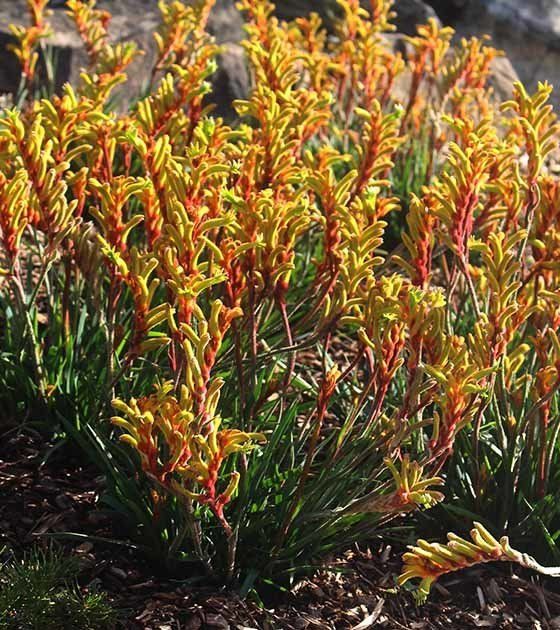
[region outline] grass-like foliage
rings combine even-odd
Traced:
[[[103,630],[111,628],[116,620],[116,614],[103,594],[97,592],[81,593],[76,584],[76,579],[79,573],[79,565],[73,557],[65,557],[55,551],[33,550],[20,559],[9,558],[3,561],[0,570],[0,629],[5,630],[57,630],[61,629],[76,630]]]
[[[132,43],[111,44],[108,15],[91,1],[69,0],[67,8],[83,40],[90,62],[79,83],[50,98],[31,98],[38,85],[37,54],[49,32],[45,0],[28,0],[32,26],[15,29],[24,93],[21,107],[3,111],[0,120],[1,337],[0,403],[9,422],[32,422],[80,445],[107,478],[103,503],[114,511],[117,527],[154,563],[187,579],[225,581],[246,591],[265,580],[283,584],[351,543],[387,533],[399,516],[447,502],[445,515],[468,514],[495,528],[542,532],[553,549],[560,524],[550,493],[558,476],[558,391],[560,387],[558,181],[549,169],[559,132],[545,83],[532,95],[517,83],[508,102],[498,103],[487,83],[498,52],[477,38],[451,44],[453,32],[431,20],[408,39],[406,59],[390,43],[391,1],[371,0],[369,12],[356,0],[342,0],[331,37],[315,15],[289,23],[277,21],[269,0],[241,0],[238,5],[247,20],[245,50],[254,85],[248,97],[233,104],[238,117],[231,125],[212,116],[211,76],[220,50],[204,28],[214,1],[160,3],[162,23],[155,36],[157,55],[147,92],[121,114],[111,109],[114,90],[139,52]]]

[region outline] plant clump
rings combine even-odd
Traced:
[[[8,419],[30,418],[49,432],[73,438],[106,477],[103,503],[115,512],[151,562],[172,572],[237,585],[245,593],[264,580],[284,585],[348,545],[382,535],[394,520],[428,508],[455,526],[453,506],[513,536],[560,527],[551,492],[560,472],[558,452],[560,365],[559,185],[553,167],[560,128],[549,101],[552,87],[543,82],[532,95],[517,82],[508,101],[499,104],[490,86],[491,67],[500,53],[481,39],[452,41],[453,30],[433,20],[418,27],[406,59],[385,38],[394,17],[390,0],[371,0],[369,12],[356,0],[338,0],[340,10],[331,37],[316,14],[287,23],[276,19],[270,0],[239,0],[246,23],[245,53],[254,84],[246,98],[232,103],[238,117],[230,123],[213,116],[211,80],[220,50],[205,28],[214,0],[160,2],[161,24],[155,35],[157,54],[147,92],[121,113],[112,107],[114,90],[139,52],[133,43],[112,43],[109,16],[91,1],[71,0],[66,5],[87,50],[88,63],[78,84],[38,99],[37,55],[49,31],[45,0],[28,0],[31,26],[14,28],[24,78],[18,106],[0,113],[0,405]],[[402,577],[429,579],[455,566],[454,550],[419,542]],[[416,560],[428,554],[429,566]]]

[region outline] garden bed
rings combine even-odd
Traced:
[[[246,38],[238,60],[251,78],[251,88],[229,104],[229,122],[216,115],[220,49],[210,27],[215,0],[159,2],[151,58],[134,41],[114,39],[119,22],[93,1],[66,1],[88,70],[61,89],[56,79],[57,58],[46,0],[26,0],[28,21],[11,29],[22,76],[11,108],[0,109],[0,418],[1,549],[0,630],[101,630],[119,623],[130,628],[378,628],[554,627],[560,600],[544,577],[559,577],[560,529],[560,183],[554,166],[560,135],[549,83],[529,93],[519,81],[501,93],[492,87],[492,67],[501,54],[484,39],[455,40],[453,30],[431,18],[396,47],[391,0],[370,0],[367,12],[357,0],[343,0],[327,31],[316,14],[290,23],[277,20],[269,0],[239,0],[236,19],[246,21]],[[135,63],[145,64],[148,75],[135,91]],[[131,93],[126,105],[118,107],[118,89]]]
[[[242,601],[234,592],[182,584],[180,580],[161,579],[139,563],[136,554],[124,546],[96,540],[111,538],[112,530],[109,517],[96,507],[97,497],[103,489],[103,480],[95,475],[95,471],[80,463],[80,458],[46,450],[41,436],[25,431],[19,434],[12,431],[0,440],[0,548],[5,545],[17,555],[33,547],[52,545],[53,535],[64,553],[76,556],[81,563],[80,584],[83,589],[100,589],[107,593],[120,618],[119,627],[134,630],[218,630],[255,628],[259,630],[346,629],[387,628],[460,630],[466,628],[527,629],[560,628],[560,594],[556,585],[502,566],[488,566],[468,570],[442,580],[427,604],[418,608],[409,592],[395,592],[395,579],[400,567],[399,551],[372,541],[331,560],[331,566],[296,584],[290,592],[271,594],[262,604],[249,597]],[[75,540],[65,534],[79,531],[84,540]]]

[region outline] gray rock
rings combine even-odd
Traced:
[[[527,32],[532,36],[537,36],[544,42],[554,45],[560,45],[560,0],[481,0],[481,3],[489,15],[499,22],[507,23],[512,30],[518,30]],[[475,9],[477,3],[473,3]]]
[[[480,36],[488,34],[494,46],[504,51],[515,72],[528,89],[535,89],[538,82],[547,80],[560,88],[560,0],[469,0],[468,6],[460,20],[455,26],[460,36]],[[553,93],[553,102],[556,106],[560,105],[560,90]]]
[[[463,15],[469,4],[470,0],[426,0],[426,3],[430,5],[435,11],[440,19],[446,24],[453,24]]]
[[[208,30],[215,37],[218,44],[238,43],[243,39],[245,34],[244,27],[244,21],[242,16],[235,6],[235,0],[217,0],[215,5],[210,15],[208,26]]]
[[[492,88],[496,99],[500,102],[510,99],[512,95],[512,89],[513,83],[519,80],[519,76],[510,60],[507,56],[502,56],[494,59],[491,64],[491,73],[489,77],[489,84]]]
[[[489,31],[496,46],[505,50],[512,64],[503,59],[495,62],[496,70],[492,78],[496,93],[508,98],[516,73],[531,87],[539,80],[548,79],[560,85],[560,0],[396,0],[398,33],[393,36],[395,45],[404,46],[401,33],[414,33],[418,23],[424,23],[436,14],[429,3],[437,7],[442,4],[464,10],[457,28],[460,35],[480,35]],[[159,23],[159,13],[156,0],[99,0],[98,7],[110,10],[113,15],[110,32],[115,41],[134,40],[145,53],[130,67],[128,84],[119,88],[116,95],[123,107],[142,94],[147,83],[155,55],[153,33]],[[250,79],[240,41],[243,37],[243,19],[235,7],[235,0],[218,0],[209,20],[209,30],[225,48],[218,60],[219,68],[213,80],[214,92],[211,100],[217,104],[216,114],[232,119],[231,101],[246,96],[250,88]],[[65,81],[77,83],[82,68],[87,67],[87,59],[75,27],[62,8],[54,8],[50,21],[54,30],[48,44],[56,62],[55,86],[58,90]],[[26,21],[25,0],[0,0],[0,93],[16,93],[20,76],[17,60],[5,47],[13,40],[7,25]],[[277,0],[277,14],[285,20],[316,11],[329,22],[337,8],[334,0]],[[369,0],[363,0],[366,7]]]
[[[218,69],[212,80],[213,86],[212,101],[215,105],[214,114],[229,120],[236,116],[231,104],[234,100],[246,98],[249,92],[250,78],[244,50],[241,45],[233,43],[224,44],[224,50],[218,58]]]
[[[394,6],[397,16],[394,21],[398,31],[407,34],[414,34],[416,30],[416,25],[424,23],[430,18],[437,18],[436,13],[424,0],[396,0]],[[318,13],[329,25],[336,13],[336,3],[332,0],[281,0],[277,2],[276,13],[280,18],[290,20],[314,12]],[[369,0],[362,0],[362,4],[366,9],[369,5]]]
[[[410,35],[415,34],[417,25],[426,23],[431,18],[437,18],[436,13],[432,7],[420,0],[397,0],[394,6],[397,16],[394,21],[398,31]]]

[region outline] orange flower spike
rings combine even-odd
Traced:
[[[204,427],[209,421],[212,415],[209,405],[213,392],[210,382],[211,372],[213,368],[224,337],[230,327],[233,320],[242,315],[242,311],[239,307],[231,309],[224,306],[220,300],[216,300],[212,303],[210,316],[207,320],[199,306],[194,307],[193,313],[196,323],[192,326],[185,323],[181,324],[180,331],[184,336],[183,347],[187,360],[187,383],[193,399],[197,415],[200,416],[200,426]]]
[[[181,59],[184,55],[182,50],[192,28],[193,8],[187,6],[181,2],[159,2],[158,4],[161,14],[161,26],[154,35],[158,53],[153,73],[157,72]]]
[[[560,218],[559,214],[560,204],[560,184],[554,176],[546,175],[540,179],[540,201],[535,215],[531,233],[532,241],[532,251],[535,261],[530,270],[531,276],[535,278],[543,278],[545,285],[551,287],[555,276],[554,269],[556,262],[560,257],[560,233],[557,227]]]
[[[161,14],[161,26],[154,35],[158,52],[153,74],[164,69],[171,68],[173,64],[181,65],[190,61],[192,52],[190,39],[194,37],[198,39],[203,38],[210,12],[216,0],[207,0],[194,7],[176,0],[170,2],[162,1],[158,3]]]
[[[394,0],[369,0],[371,19],[375,32],[388,32],[396,30],[396,26],[390,22],[398,15],[393,10]]]
[[[355,296],[350,300],[346,298],[346,307],[339,321],[340,326],[357,326],[357,334],[362,346],[375,360],[375,369],[371,377],[375,386],[375,394],[366,426],[367,430],[379,419],[385,398],[392,380],[404,361],[403,353],[407,335],[401,300],[401,291],[405,281],[403,277],[396,275],[384,277],[378,281],[371,277],[356,289]]]
[[[400,256],[394,255],[392,259],[405,270],[414,284],[425,289],[430,283],[432,267],[432,258],[435,241],[434,231],[437,226],[438,220],[431,207],[433,201],[428,194],[422,200],[412,193],[407,218],[408,233],[403,232],[402,237],[403,243],[408,251],[410,259],[406,261]]]
[[[127,79],[124,71],[139,53],[136,44],[132,42],[125,42],[114,44],[109,43],[108,26],[112,15],[107,11],[96,9],[96,0],[67,0],[68,14],[74,21],[85,46],[89,59],[90,66],[89,71],[81,74],[82,85],[80,91],[91,99],[95,103],[100,105],[106,102],[113,88]]]
[[[518,82],[514,86],[513,99],[502,104],[501,111],[512,111],[518,116],[511,121],[511,131],[515,135],[516,126],[520,124],[522,136],[528,156],[527,172],[528,184],[529,189],[533,186],[541,172],[546,158],[556,147],[560,130],[560,125],[551,105],[548,101],[553,87],[547,83],[539,83],[537,90],[533,96],[529,95],[522,84]]]
[[[239,244],[229,237],[221,241],[220,247],[222,255],[219,265],[226,277],[225,283],[226,299],[226,305],[230,308],[240,307],[247,288],[247,277],[243,270],[239,254]]]
[[[507,238],[503,232],[489,234],[487,243],[471,240],[470,249],[481,254],[481,265],[480,272],[487,286],[485,293],[489,294],[487,311],[475,326],[475,331],[471,343],[473,353],[478,355],[481,364],[489,367],[495,365],[503,355],[507,353],[508,346],[519,329],[535,309],[524,304],[519,298],[518,293],[521,287],[519,255],[517,250],[526,236],[525,230],[519,230]]]
[[[216,58],[220,50],[205,28],[208,17],[215,0],[205,0],[189,6],[182,2],[175,0],[171,2],[160,2],[159,6],[162,16],[162,24],[155,36],[158,53],[152,72],[152,83],[159,71],[167,73],[162,77],[158,88],[138,103],[138,119],[153,141],[158,134],[168,133],[172,144],[182,135],[182,140],[189,144],[193,134],[204,113],[203,100],[211,88],[207,79],[217,70]]]
[[[321,220],[323,227],[323,259],[319,266],[317,277],[321,278],[328,272],[327,284],[336,277],[341,258],[340,246],[342,241],[342,236],[340,228],[341,212],[342,208],[348,204],[350,197],[350,189],[356,176],[356,171],[351,171],[338,182],[335,177],[333,167],[348,161],[348,157],[330,150],[325,150],[315,155],[306,152],[305,162],[309,170],[308,184],[312,189],[320,206],[322,216]]]
[[[405,38],[415,51],[408,62],[412,72],[408,101],[402,123],[403,127],[408,120],[411,113],[417,104],[421,85],[423,81],[438,76],[442,63],[449,48],[451,39],[454,33],[453,29],[449,27],[440,28],[436,20],[432,18],[424,25],[417,26],[417,35]]]
[[[401,514],[419,509],[429,509],[444,499],[444,495],[439,491],[432,489],[432,486],[443,486],[443,479],[439,477],[423,478],[424,467],[415,461],[411,462],[408,454],[402,458],[400,465],[400,471],[390,458],[385,458],[384,463],[391,473],[393,481],[391,492],[380,496],[379,491],[375,491],[373,495],[368,495],[353,502],[346,508],[349,512],[354,513]]]
[[[204,436],[199,434],[194,436],[191,441],[192,447],[192,455],[185,466],[179,466],[177,470],[182,478],[181,482],[174,480],[171,487],[178,493],[209,507],[222,525],[227,535],[231,535],[231,528],[224,515],[224,508],[230,501],[237,487],[239,479],[239,473],[235,472],[231,473],[229,481],[224,491],[220,492],[218,488],[220,470],[225,460],[232,455],[239,452],[246,452],[255,448],[255,442],[266,442],[264,434],[258,433],[248,433],[234,429],[227,429],[219,430],[221,419],[214,418],[210,426],[210,431]],[[200,487],[200,491],[188,489],[189,480]]]
[[[143,221],[143,216],[136,213],[127,220],[126,215],[130,200],[141,195],[148,185],[147,181],[141,178],[119,176],[114,178],[109,182],[102,183],[98,180],[93,178],[89,180],[88,186],[98,199],[98,205],[89,209],[97,220],[103,236],[111,247],[122,254],[127,251],[127,242],[133,228]]]
[[[41,123],[45,128],[47,140],[52,141],[52,157],[55,164],[62,165],[66,162],[71,163],[78,157],[91,151],[95,136],[94,127],[107,119],[106,115],[96,109],[93,103],[87,99],[78,96],[70,84],[65,84],[62,96],[55,95],[48,99],[42,99],[35,105],[35,115],[41,117]]]
[[[112,417],[112,423],[124,430],[119,440],[132,446],[139,454],[144,471],[155,478],[160,483],[165,484],[169,475],[173,473],[177,467],[185,465],[191,455],[189,443],[189,427],[195,417],[188,410],[188,401],[183,398],[180,403],[171,393],[173,386],[171,381],[157,387],[154,394],[137,400],[133,399],[127,404],[117,399],[113,401],[113,407],[124,415]],[[164,442],[166,446],[165,450],[160,450]]]
[[[295,26],[288,31],[289,40],[296,48],[301,49],[303,56],[302,60],[310,74],[310,82],[313,89],[317,92],[321,92],[327,87],[332,89],[332,79],[329,73],[332,63],[331,59],[326,50],[326,42],[327,34],[324,28],[320,17],[316,14],[312,14],[307,17],[300,17],[295,20]]]
[[[491,170],[497,158],[494,148],[497,143],[496,131],[490,124],[491,120],[487,119],[478,124],[467,136],[465,146],[450,142],[449,171],[442,174],[439,184],[435,188],[433,194],[435,200],[434,211],[444,228],[441,233],[443,240],[454,252],[458,258],[463,272],[467,273],[469,239],[473,233],[475,212],[479,209],[482,194],[488,183]],[[466,125],[462,121],[448,119],[461,133]]]
[[[433,583],[440,577],[445,574],[473,566],[477,564],[498,561],[515,562],[526,568],[536,571],[544,575],[558,577],[560,570],[554,567],[550,568],[541,566],[536,560],[527,554],[519,552],[511,547],[507,536],[502,536],[498,542],[481,523],[476,522],[470,532],[471,541],[466,540],[452,533],[447,534],[448,544],[432,543],[421,539],[403,555],[403,568],[397,582],[401,585],[416,577],[421,580],[419,587],[415,595],[419,603],[423,603],[426,599]]]
[[[68,14],[74,21],[85,46],[89,58],[90,66],[94,66],[98,60],[101,53],[108,43],[108,26],[112,16],[109,12],[95,8],[96,0],[67,0],[66,4]]]
[[[219,520],[227,534],[231,534],[231,529],[224,515],[224,507],[231,499],[237,486],[240,474],[233,472],[225,489],[219,492],[220,471],[225,459],[238,452],[247,452],[255,448],[257,442],[265,442],[264,434],[257,433],[247,433],[234,429],[219,429],[222,420],[215,415],[219,394],[220,382],[214,382],[208,408],[211,419],[207,425],[204,435],[196,431],[196,417],[193,411],[193,401],[189,387],[182,386],[179,400],[172,394],[173,384],[168,382],[158,387],[153,395],[138,400],[132,399],[128,404],[118,399],[113,401],[113,407],[123,415],[112,417],[112,423],[124,430],[120,440],[138,451],[144,471],[158,483],[167,487],[178,495],[208,506]]]
[[[442,79],[440,83],[441,101],[443,105],[449,104],[447,109],[454,118],[468,118],[474,108],[478,107],[478,116],[484,117],[490,114],[489,92],[487,86],[493,60],[498,57],[503,56],[503,53],[485,44],[486,39],[473,38],[467,40],[463,38],[460,42],[449,62],[444,64],[441,69]]]
[[[407,343],[408,355],[407,365],[411,373],[419,366],[423,355],[425,359],[436,356],[441,353],[442,341],[444,334],[445,298],[442,290],[430,288],[421,290],[415,287],[405,287],[402,292],[402,316],[408,327]]]
[[[66,161],[56,164],[53,158],[53,141],[47,137],[47,130],[44,125],[41,113],[32,114],[29,119],[16,110],[7,110],[5,115],[0,121],[0,137],[8,139],[13,143],[13,158],[24,167],[31,186],[28,206],[26,210],[28,224],[39,229],[47,235],[49,244],[53,246],[59,244],[72,226],[75,211],[79,200],[68,201],[66,193],[68,186],[62,175],[68,172],[70,164]]]
[[[378,101],[374,101],[371,105],[371,111],[366,111],[359,108],[355,111],[364,121],[361,140],[357,147],[358,155],[358,162],[356,166],[358,174],[352,189],[351,200],[361,195],[374,180],[377,185],[387,185],[386,178],[394,164],[392,158],[399,146],[404,142],[404,138],[399,138],[399,124],[402,114],[402,109],[397,107],[392,113],[384,114]]]
[[[440,411],[434,413],[433,434],[428,446],[435,457],[442,457],[444,461],[451,453],[456,435],[474,416],[478,395],[484,392],[487,386],[487,377],[493,372],[494,368],[480,368],[469,353],[467,346],[463,337],[452,336],[448,341],[440,356],[441,364],[436,366],[425,364],[423,369],[441,385],[440,393],[436,397],[436,402],[439,407]]]
[[[160,283],[160,279],[151,277],[158,266],[158,260],[149,254],[139,252],[136,247],[132,247],[126,256],[111,247],[103,237],[99,236],[102,247],[102,253],[113,265],[114,272],[128,287],[131,293],[134,304],[132,332],[130,347],[127,356],[128,360],[132,359],[167,345],[170,341],[169,337],[154,331],[161,325],[168,322],[173,312],[172,308],[165,302],[152,306],[156,290]]]
[[[37,49],[41,41],[50,35],[50,27],[45,19],[51,12],[46,10],[49,0],[27,0],[27,8],[29,13],[31,24],[29,27],[22,27],[10,25],[10,30],[12,34],[16,39],[17,43],[8,45],[8,49],[12,51],[17,57],[21,65],[22,73],[28,88],[32,86],[35,76],[37,64],[39,57]]]
[[[341,371],[337,368],[333,368],[327,372],[321,384],[317,401],[317,412],[318,424],[322,423],[326,413],[330,401],[335,392],[337,386],[341,376]]]

